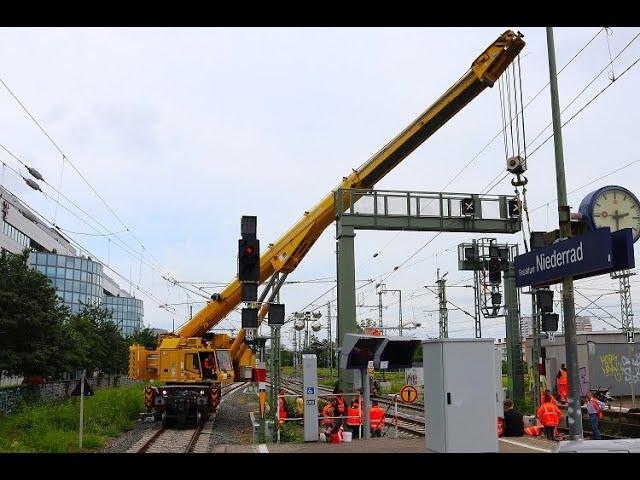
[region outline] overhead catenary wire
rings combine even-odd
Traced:
[[[76,240],[70,237],[70,243],[71,243],[82,252],[95,259],[121,279],[128,283],[128,279],[112,267],[111,267],[104,262],[96,255]],[[21,200],[23,204],[37,215],[39,216],[43,223],[48,224],[53,228],[53,222],[23,200]],[[138,289],[151,300],[161,306],[162,302],[152,293],[143,288]]]
[[[47,138],[55,148],[63,157],[63,168],[65,161],[71,166],[85,183],[111,213],[133,238],[144,248],[144,245],[109,204],[104,199],[97,191],[94,186],[90,183],[56,142],[24,104],[0,76],[0,82],[15,100]],[[158,265],[161,265],[155,256],[147,249],[147,253],[155,260]],[[166,270],[163,266],[162,270]]]
[[[594,101],[615,82],[611,81],[566,121],[562,125],[563,129],[567,125],[581,113]],[[509,176],[509,173],[505,173],[502,177],[483,193],[484,196],[490,192]],[[528,155],[530,159],[537,151],[553,137],[553,132],[539,145]],[[640,56],[616,78],[616,82],[640,61]],[[581,94],[579,94],[569,103],[571,103]],[[634,37],[634,41],[640,34],[640,33]],[[495,177],[496,178],[502,174],[502,172]],[[600,72],[599,76],[603,72]],[[536,138],[540,136],[539,134]]]
[[[56,209],[58,205],[80,221],[98,233],[94,235],[87,233],[75,232],[75,234],[96,236],[113,237],[113,243],[129,256],[150,268],[163,278],[173,279],[173,276],[157,263],[155,265],[142,258],[143,245],[140,253],[136,252],[133,247],[120,238],[119,234],[129,231],[125,230],[117,232],[112,232],[92,215],[79,206],[69,198],[58,190],[44,179],[40,180],[48,187],[58,194],[58,200],[54,200],[52,196],[41,190],[46,197],[56,202]],[[11,151],[4,145],[0,143],[0,147],[28,170],[29,166],[23,160]],[[86,219],[81,217],[59,201],[60,197],[70,203],[73,207],[86,216]],[[64,231],[60,226],[52,222],[54,228]],[[18,171],[11,169],[18,175],[25,179]],[[93,226],[89,221],[96,223]],[[187,290],[184,286],[180,287]],[[110,238],[108,246],[111,242]]]

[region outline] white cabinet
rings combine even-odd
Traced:
[[[496,420],[496,404],[498,397],[496,381],[496,358],[493,339],[436,339],[423,341],[423,365],[425,398],[426,444],[428,450],[438,452],[498,452],[498,443]]]

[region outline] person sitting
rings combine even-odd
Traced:
[[[523,415],[518,411],[514,409],[512,401],[508,399],[503,402],[504,408],[504,414],[503,431],[502,436],[513,437],[524,435],[524,426]]]
[[[322,412],[324,432],[327,442],[331,442],[331,436],[338,433],[342,427],[342,422],[336,418],[331,418],[337,416],[337,412],[338,406],[336,399],[332,399],[331,402],[326,404]]]
[[[203,377],[208,378],[213,378],[215,365],[214,360],[213,354],[211,353],[210,353],[203,363]]]

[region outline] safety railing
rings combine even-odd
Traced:
[[[318,399],[325,400],[330,397],[351,397],[358,398],[358,416],[360,420],[358,427],[359,438],[362,438],[363,415],[362,406],[362,399],[359,393],[324,394],[318,396]],[[297,399],[303,397],[299,394],[283,394],[278,396],[278,408],[277,413],[279,422],[294,421],[304,421],[304,416],[300,417],[292,417],[280,418],[280,399],[282,398],[286,403],[286,398],[293,398]],[[343,419],[348,420],[348,415],[331,416],[329,417],[323,416],[319,411],[319,417],[320,425],[323,426],[322,421],[326,419],[332,419],[330,420],[340,419],[341,423],[344,423]],[[347,404],[345,401],[345,412],[349,411]]]
[[[473,198],[474,208],[473,218],[508,220],[507,201],[516,197],[500,195],[483,195],[464,193],[376,190],[356,189],[339,189],[334,192],[334,199],[336,207],[336,216],[351,215],[390,216],[461,218],[467,217],[463,203]]]

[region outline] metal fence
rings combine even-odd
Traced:
[[[78,379],[62,381],[50,382],[37,385],[24,385],[0,389],[0,413],[7,415],[15,412],[19,407],[21,403],[32,404],[63,399],[68,398],[70,393],[78,382]],[[131,380],[126,376],[119,375],[117,376],[105,376],[93,378],[87,378],[88,383],[93,389],[132,385],[141,382],[138,380]]]

